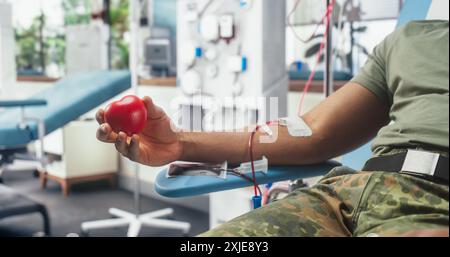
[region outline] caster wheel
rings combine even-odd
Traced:
[[[82,237],[90,237],[90,235],[89,231],[87,231],[81,230],[80,235]]]

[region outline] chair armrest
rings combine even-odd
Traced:
[[[188,197],[223,191],[246,187],[252,186],[253,184],[239,177],[230,174],[224,179],[213,177],[187,177],[166,178],[167,168],[159,173],[156,179],[155,188],[156,192],[161,195],[166,197],[173,198]],[[289,180],[293,180],[309,178],[324,175],[334,168],[341,165],[340,163],[331,161],[320,164],[304,166],[271,166],[268,173],[266,174],[258,172],[256,176],[258,184],[265,184]]]
[[[4,101],[0,100],[0,107],[4,108],[21,107],[41,106],[43,106],[47,105],[47,101],[42,99],[31,99],[27,100],[12,100]]]

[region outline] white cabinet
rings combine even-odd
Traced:
[[[66,27],[66,69],[68,75],[93,71],[98,70],[103,70],[108,69],[108,50],[109,28],[103,24],[94,23],[87,25],[73,25]]]
[[[60,155],[61,160],[50,163],[41,173],[41,181],[44,188],[48,179],[54,180],[60,183],[64,194],[68,194],[71,184],[87,181],[107,179],[114,185],[118,169],[118,153],[113,145],[99,142],[96,138],[96,132],[98,125],[96,121],[73,121],[62,129],[51,134],[45,140],[45,151],[51,154]]]

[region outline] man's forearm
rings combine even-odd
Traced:
[[[181,132],[179,135],[183,150],[182,161],[190,161],[216,163],[227,161],[231,163],[238,163],[245,159],[247,154],[246,149],[248,137],[248,133],[218,133],[214,132],[208,133],[204,132],[200,133],[190,132]]]
[[[222,133],[180,133],[180,134],[180,139],[183,145],[183,153],[182,160],[187,161],[193,161],[219,163],[226,161],[230,163],[237,164],[250,161],[249,144],[250,132]],[[273,142],[269,143],[261,142],[262,137],[269,137],[261,132],[256,133],[253,142],[253,152],[255,160],[261,159],[264,156],[268,158],[271,164],[280,165],[296,165],[309,164],[323,161],[316,146],[318,141],[317,137],[299,138],[290,136],[286,128],[281,126],[272,126],[271,128],[275,133]]]
[[[389,122],[389,107],[374,94],[359,84],[349,83],[302,117],[311,128],[314,134],[310,137],[294,137],[289,135],[287,128],[280,126],[273,130],[278,132],[276,139],[273,143],[261,143],[260,138],[264,135],[260,132],[255,136],[253,151],[255,159],[261,159],[264,154],[272,165],[299,165],[319,163],[346,153],[367,142],[377,134],[378,130]],[[180,133],[179,136],[183,146],[182,159],[188,161],[211,162],[221,162],[226,161],[236,164],[249,161],[250,157],[248,144],[250,133]]]

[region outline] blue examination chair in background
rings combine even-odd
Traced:
[[[0,101],[0,109],[4,109],[0,114],[0,175],[2,169],[6,164],[10,164],[16,159],[35,160],[41,162],[45,166],[45,159],[43,145],[43,138],[50,133],[66,125],[112,98],[125,91],[131,88],[131,74],[127,71],[100,71],[70,76],[59,81],[52,87],[26,100],[14,101]],[[27,145],[37,140],[40,140],[40,149],[36,149],[37,156],[30,156],[27,152]]]
[[[45,168],[47,161],[44,153],[43,140],[45,136],[54,131],[77,119],[110,99],[131,88],[131,74],[127,71],[100,71],[71,76],[58,81],[54,86],[26,100],[14,101],[0,101],[0,180],[2,171],[7,165],[18,159],[37,162],[37,168]],[[46,207],[18,193],[4,185],[0,184],[0,219],[33,213],[40,213],[43,219],[44,227],[43,231],[45,235],[50,236],[50,222]],[[40,141],[40,146],[33,155],[27,152],[27,145],[37,140]]]

